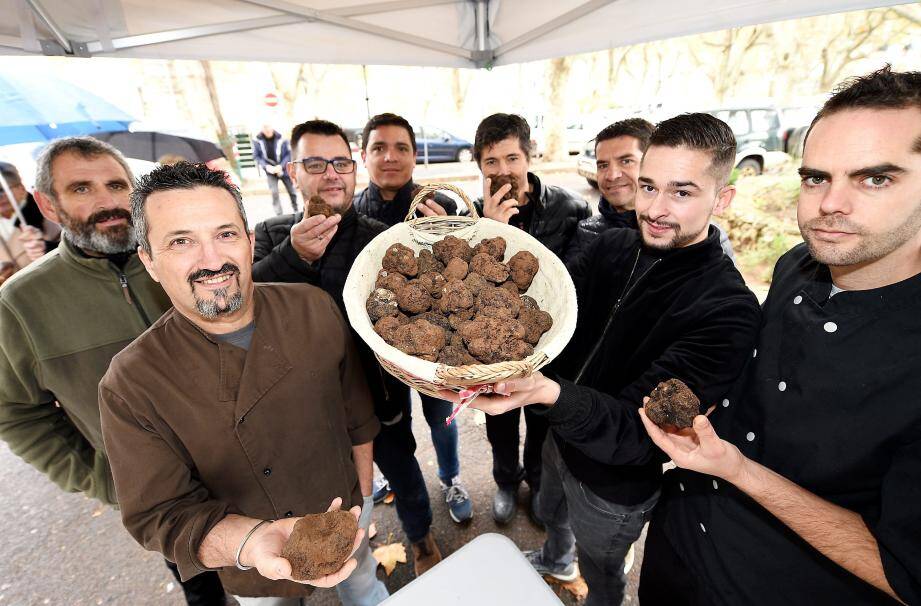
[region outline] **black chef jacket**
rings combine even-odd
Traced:
[[[830,298],[831,282],[828,268],[813,261],[802,244],[779,259],[764,310],[762,330],[744,375],[711,417],[719,435],[739,447],[742,453],[830,502],[859,513],[878,542],[886,577],[897,594],[908,604],[921,603],[921,274],[884,288],[839,293]],[[676,552],[700,583],[699,603],[788,605],[892,604],[891,598],[834,564],[744,494],[721,480],[683,470],[669,471],[657,519]]]

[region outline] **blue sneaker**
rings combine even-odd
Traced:
[[[374,503],[377,504],[383,501],[392,491],[388,481],[385,476],[375,476],[373,480],[372,489],[372,498]]]
[[[461,483],[458,477],[451,478],[450,484],[446,484],[440,480],[441,487],[445,501],[448,507],[450,516],[453,521],[460,524],[469,521],[472,517],[472,503],[468,493]]]

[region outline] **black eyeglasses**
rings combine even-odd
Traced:
[[[306,171],[311,174],[321,174],[326,172],[327,166],[331,164],[337,174],[348,174],[355,171],[356,162],[350,158],[338,157],[330,159],[319,157],[309,157],[293,162],[296,163],[301,163]]]

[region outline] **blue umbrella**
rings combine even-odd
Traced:
[[[105,131],[125,131],[134,119],[120,109],[87,91],[69,83],[48,76],[0,71],[0,145],[30,142],[42,142],[65,136],[89,134]]]

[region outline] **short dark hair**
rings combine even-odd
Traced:
[[[244,228],[248,233],[248,225],[241,193],[238,187],[228,180],[228,175],[224,171],[211,169],[203,163],[193,163],[183,161],[170,165],[162,165],[137,180],[135,187],[130,196],[132,219],[139,247],[150,256],[151,248],[148,238],[149,229],[145,209],[148,197],[154,193],[179,189],[188,190],[198,187],[212,187],[226,190],[234,199],[243,222]]]
[[[655,128],[653,124],[642,118],[628,118],[614,123],[603,128],[595,137],[595,149],[600,142],[623,136],[628,136],[637,139],[641,152],[645,153],[649,145],[650,138]]]
[[[685,113],[663,121],[657,124],[649,140],[649,147],[658,146],[674,148],[683,147],[707,153],[711,156],[710,172],[723,184],[727,184],[735,162],[736,148],[736,139],[729,125],[712,115],[705,113]]]
[[[478,164],[484,150],[510,137],[517,138],[522,151],[528,159],[531,151],[530,128],[525,119],[516,114],[497,113],[487,117],[481,121],[476,131],[473,152],[474,158]]]
[[[866,75],[847,79],[841,83],[815,116],[806,134],[807,139],[812,129],[820,119],[841,111],[856,109],[902,109],[915,108],[921,111],[921,71],[905,72],[893,72],[888,64],[883,67]],[[921,154],[921,136],[913,145],[913,151]]]
[[[362,138],[361,147],[364,152],[367,147],[371,132],[382,126],[395,126],[400,127],[406,130],[408,134],[413,152],[417,152],[417,145],[414,130],[410,123],[403,117],[393,113],[382,113],[372,117],[366,124],[362,132]]]
[[[290,143],[293,153],[300,139],[306,135],[333,136],[340,136],[350,151],[351,147],[346,134],[341,127],[331,121],[316,119],[304,122],[297,125],[293,128],[290,139]]]

